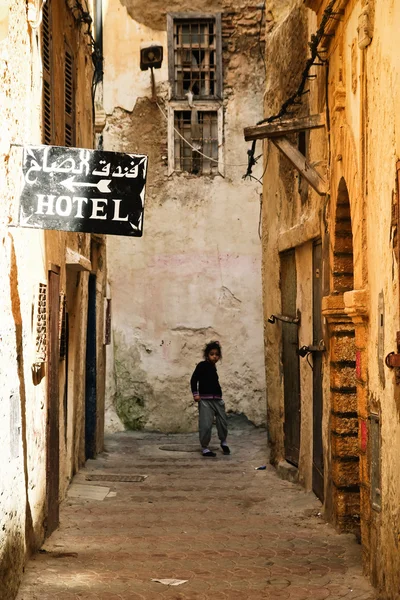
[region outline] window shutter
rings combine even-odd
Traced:
[[[44,144],[49,145],[53,143],[53,100],[52,77],[52,37],[51,14],[51,0],[47,0],[43,7],[42,30],[42,53],[43,75],[43,95],[42,99],[43,103],[42,110],[43,110],[42,133]]]
[[[65,124],[65,146],[71,147],[75,145],[75,118],[74,101],[75,97],[74,82],[74,58],[70,48],[66,46],[65,53],[64,87]]]

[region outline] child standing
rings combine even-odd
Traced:
[[[211,438],[212,425],[214,416],[216,417],[216,423],[218,435],[223,453],[227,455],[231,452],[226,442],[227,434],[227,417],[225,411],[225,404],[222,398],[222,391],[219,382],[216,364],[222,357],[221,347],[218,341],[212,341],[206,345],[203,352],[204,360],[197,365],[191,377],[191,388],[194,399],[198,403],[199,411],[199,436],[202,449],[202,455],[205,457],[216,457],[217,454],[208,449]]]

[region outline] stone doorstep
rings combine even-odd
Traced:
[[[284,460],[279,462],[276,468],[277,475],[282,479],[288,481],[292,483],[298,483],[299,477],[299,473],[298,468]]]

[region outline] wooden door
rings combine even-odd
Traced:
[[[59,521],[59,315],[60,311],[59,288],[59,269],[55,266],[53,270],[49,271],[48,286],[48,330],[47,353],[47,421],[46,460],[46,502],[47,506],[46,535],[48,536],[58,527]]]
[[[322,352],[313,352],[313,457],[312,480],[313,491],[322,502],[324,498],[324,478],[323,473],[324,469],[323,456],[322,433],[322,412],[323,408],[322,401]],[[322,332],[322,317],[321,312],[322,290],[322,243],[319,241],[313,245],[313,345],[318,346],[323,337]]]
[[[85,449],[86,459],[95,457],[96,453],[97,413],[97,395],[96,391],[97,373],[96,348],[96,276],[91,274],[89,277],[87,331],[86,360],[86,385],[85,418]]]
[[[282,355],[284,386],[284,410],[285,420],[284,424],[285,446],[285,457],[287,461],[297,466],[299,461],[301,408],[300,399],[300,374],[298,348],[298,325],[282,322]],[[287,316],[296,317],[297,280],[296,275],[295,251],[293,250],[281,254],[281,295],[282,313]]]

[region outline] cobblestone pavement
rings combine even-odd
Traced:
[[[47,541],[42,551],[28,563],[17,600],[153,600],[228,600],[257,599],[317,600],[332,599],[372,600],[377,597],[361,572],[360,548],[353,536],[337,534],[319,515],[320,504],[313,495],[306,493],[298,486],[279,479],[267,461],[266,433],[249,427],[232,431],[229,439],[232,449],[232,456],[223,456],[216,443],[217,459],[203,458],[197,453],[196,435],[165,435],[136,432],[116,434],[106,439],[106,452],[94,461],[88,461],[85,468],[74,478],[74,483],[107,486],[117,494],[102,501],[70,497],[61,505],[61,527]],[[123,483],[89,482],[84,478],[90,473],[148,475],[143,483]],[[152,582],[152,578],[176,578],[188,581],[175,587]],[[254,469],[267,463],[267,470]]]

